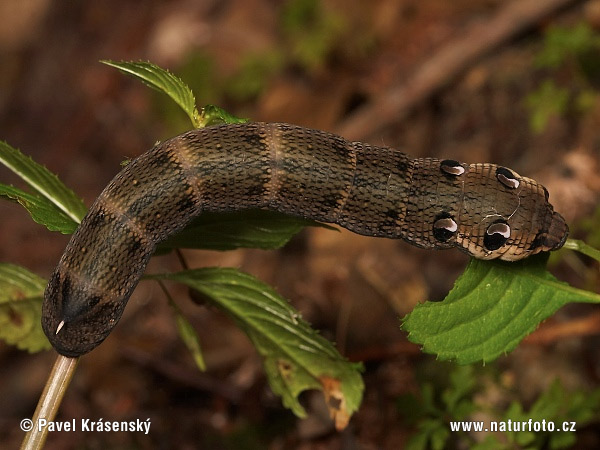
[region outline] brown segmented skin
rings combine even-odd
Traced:
[[[337,224],[359,234],[390,238],[401,238],[421,248],[438,249],[456,247],[476,258],[514,261],[539,252],[560,248],[566,239],[569,227],[548,202],[546,190],[535,181],[493,164],[466,164],[429,158],[414,159],[395,149],[348,141],[325,132],[280,123],[249,123],[217,126],[190,131],[160,144],[131,162],[110,182],[91,207],[70,241],[48,284],[43,305],[42,326],[51,343],[60,354],[73,357],[89,352],[104,340],[118,321],[157,244],[183,228],[203,211],[229,211],[252,208],[270,209],[297,216]],[[499,221],[504,225],[495,225],[486,236],[486,230]]]

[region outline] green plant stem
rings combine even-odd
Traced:
[[[59,355],[53,367],[37,406],[32,420],[33,424],[32,428],[26,435],[20,447],[21,450],[38,450],[43,448],[48,432],[47,426],[40,430],[37,426],[40,418],[46,419],[48,422],[54,420],[60,404],[73,375],[78,362],[79,358],[71,358]]]
[[[567,239],[564,245],[564,248],[577,251],[586,255],[600,262],[600,250],[594,248],[584,242],[580,240],[571,239]]]

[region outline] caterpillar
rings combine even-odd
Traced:
[[[117,323],[157,244],[180,230],[203,211],[230,211],[251,208],[269,209],[296,216],[336,224],[362,235],[403,239],[416,246],[429,249],[457,248],[476,258],[515,261],[537,253],[561,248],[568,234],[567,224],[548,201],[548,191],[534,180],[519,175],[510,169],[492,164],[472,164],[432,158],[413,158],[395,149],[348,141],[330,133],[282,123],[248,123],[214,126],[187,132],[157,145],[128,164],[106,187],[92,205],[68,244],[45,290],[42,314],[42,328],[55,349],[64,356],[75,357],[91,351],[105,339]]]

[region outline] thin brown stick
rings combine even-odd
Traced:
[[[189,267],[185,258],[181,250],[180,249],[176,249],[175,252],[178,259],[184,270],[189,270]]]
[[[127,347],[122,350],[122,356],[128,360],[147,368],[153,371],[161,376],[178,384],[186,386],[196,390],[214,393],[236,404],[242,400],[244,392],[241,388],[234,385],[224,380],[199,372],[196,368],[192,369],[162,358],[157,358],[151,353],[147,352],[131,347]]]
[[[473,25],[464,34],[445,45],[418,68],[406,82],[400,86],[395,86],[383,92],[344,121],[336,131],[347,139],[356,140],[368,139],[392,121],[396,122],[407,116],[413,108],[431,96],[480,58],[502,44],[536,24],[541,20],[560,9],[575,3],[580,0],[514,0],[502,8],[496,15],[486,22]]]
[[[600,335],[600,313],[595,313],[585,317],[567,321],[569,322],[559,323],[555,322],[542,325],[538,330],[524,339],[523,344],[546,345],[565,339],[577,337],[582,337]]]
[[[39,428],[40,419],[44,419],[48,422],[53,421],[76,368],[79,358],[71,358],[59,355],[53,367],[37,406],[34,415],[31,420],[31,429],[27,433],[21,445],[21,450],[38,450],[43,448],[48,432],[48,427]],[[24,421],[21,426],[24,427]]]
[[[422,353],[419,345],[403,340],[384,345],[375,345],[358,350],[348,355],[349,360],[355,362],[362,362],[381,361],[400,356],[417,356],[422,355]]]

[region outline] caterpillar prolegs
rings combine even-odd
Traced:
[[[157,145],[131,162],[112,180],[95,201],[68,244],[48,284],[43,305],[42,326],[58,353],[73,357],[89,352],[103,341],[117,323],[157,244],[180,230],[203,211],[230,211],[251,208],[269,209],[300,217],[337,224],[361,235],[403,239],[419,247],[437,249],[456,247],[476,258],[515,261],[537,253],[560,248],[566,240],[568,228],[563,218],[554,211],[545,188],[533,180],[519,175],[510,169],[492,164],[472,164],[432,158],[413,158],[395,149],[348,141],[329,133],[281,123],[249,123],[216,126],[190,131]]]

